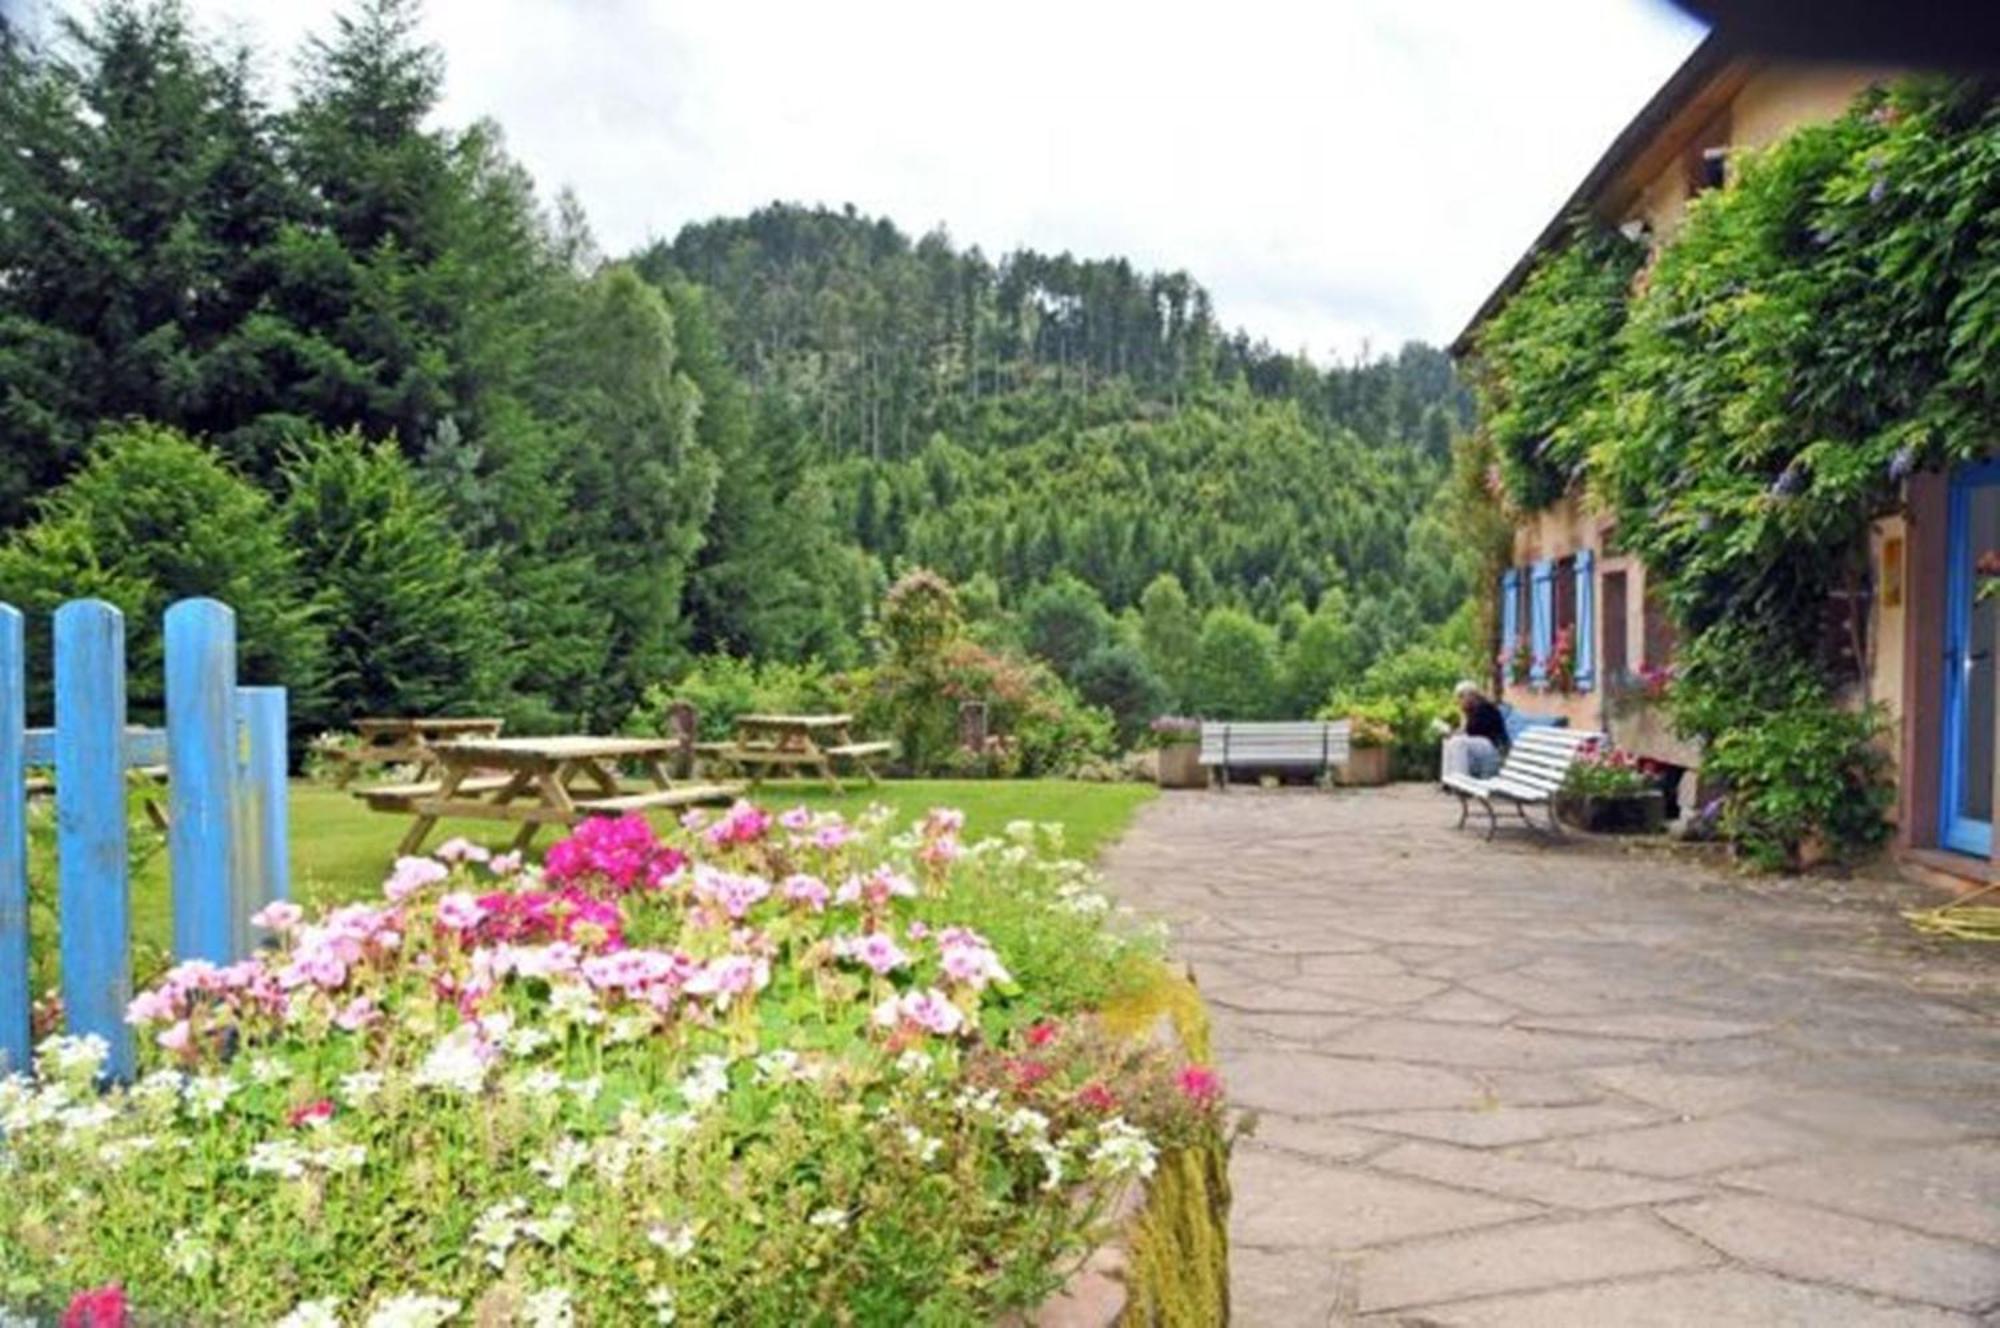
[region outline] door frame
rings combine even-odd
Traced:
[[[1972,561],[1969,548],[1971,495],[1975,489],[2000,486],[2000,459],[1956,466],[1950,476],[1946,546],[1946,585],[1944,657],[1939,782],[1939,843],[1946,848],[1981,858],[1992,857],[1993,820],[1982,822],[1959,817],[1964,739],[1966,657],[1971,650],[1970,633],[1973,608]]]

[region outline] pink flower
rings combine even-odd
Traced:
[[[928,835],[954,835],[961,831],[965,822],[964,813],[957,808],[931,808],[923,824],[923,831]]]
[[[908,965],[910,958],[887,934],[877,932],[858,937],[845,936],[834,939],[834,950],[837,955],[862,963],[879,976],[886,976],[891,972]]]
[[[1078,1102],[1096,1112],[1108,1114],[1118,1109],[1118,1099],[1103,1082],[1094,1082],[1081,1089],[1077,1095]]]
[[[801,831],[809,828],[812,822],[812,812],[806,807],[802,805],[787,810],[778,817],[779,825],[789,831]]]
[[[445,865],[428,857],[404,856],[398,858],[383,888],[384,895],[392,902],[400,903],[426,886],[446,879],[450,872]]]
[[[830,897],[830,891],[823,881],[816,877],[804,874],[795,874],[786,878],[782,886],[783,896],[788,902],[805,904],[812,912],[824,912]]]
[[[163,989],[151,989],[140,993],[129,1002],[125,1017],[128,1024],[139,1026],[173,1019],[178,1014],[178,1003],[170,993]]]
[[[441,925],[455,932],[464,933],[473,930],[486,915],[485,910],[473,896],[463,891],[445,895],[439,902],[437,908],[437,916]]]
[[[684,990],[690,994],[712,996],[718,1009],[726,1010],[734,997],[761,990],[770,983],[769,961],[759,956],[730,954],[708,962],[686,982]]]
[[[489,849],[461,837],[454,837],[438,847],[434,854],[438,859],[446,863],[469,862],[488,862],[491,856]]]
[[[843,847],[857,838],[856,832],[843,823],[837,822],[819,827],[814,833],[811,839],[815,846],[822,850],[833,851]]]
[[[262,929],[280,933],[289,932],[303,920],[303,910],[297,905],[288,901],[278,900],[269,903],[250,917],[252,924]]]
[[[1011,982],[1011,976],[987,941],[975,931],[961,927],[949,927],[940,934],[941,966],[946,975],[954,981],[982,991],[990,982]]]
[[[513,851],[492,857],[488,865],[491,872],[496,876],[504,877],[513,875],[520,871],[524,857],[520,851]]]
[[[361,996],[349,1002],[335,1014],[334,1019],[336,1026],[347,1032],[359,1032],[376,1022],[381,1017],[371,997]]]
[[[615,893],[658,888],[683,867],[687,858],[677,850],[661,844],[648,822],[642,816],[628,815],[616,818],[589,818],[567,838],[551,846],[545,857],[544,874],[550,883],[608,886]]]
[[[1031,1047],[1044,1047],[1054,1042],[1060,1036],[1060,1025],[1050,1020],[1040,1020],[1030,1026],[1026,1034],[1026,1040]]]
[[[1221,1083],[1219,1077],[1213,1069],[1205,1066],[1191,1064],[1181,1069],[1176,1078],[1176,1087],[1183,1097],[1196,1106],[1205,1108],[1213,1105],[1221,1099]]]
[[[183,1018],[156,1036],[156,1042],[162,1049],[178,1054],[184,1052],[191,1043],[191,1024]]]
[[[754,876],[739,876],[699,864],[694,871],[691,891],[697,899],[722,909],[732,921],[740,921],[755,904],[768,896],[771,890],[770,882]]]
[[[297,1107],[286,1113],[286,1124],[292,1128],[319,1127],[331,1122],[334,1112],[332,1100],[323,1098]]]
[[[763,837],[771,824],[770,814],[748,801],[740,800],[731,806],[722,818],[704,832],[708,841],[719,846],[751,843]]]
[[[60,1321],[60,1328],[125,1328],[129,1321],[129,1310],[126,1295],[121,1285],[114,1283],[79,1292],[71,1300]]]
[[[885,999],[875,1009],[872,1016],[878,1026],[892,1029],[904,1026],[912,1026],[940,1036],[949,1036],[965,1031],[967,1024],[964,1014],[941,992],[933,987]]]

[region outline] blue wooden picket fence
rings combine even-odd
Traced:
[[[64,603],[53,616],[54,728],[27,729],[25,619],[12,605],[0,604],[0,1076],[31,1064],[31,1005],[26,817],[28,768],[52,768],[54,779],[61,990],[68,1032],[103,1036],[111,1049],[107,1072],[119,1078],[132,1073],[132,1043],[123,1015],[132,993],[127,770],[164,764],[168,773],[167,827],[175,957],[226,963],[245,956],[253,944],[249,917],[267,902],[289,897],[286,755],[287,699],[283,687],[237,687],[235,614],[209,598],[180,600],[165,613],[165,729],[127,727],[124,616],[108,602],[87,599]]]

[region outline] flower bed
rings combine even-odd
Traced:
[[[131,1020],[147,1032],[147,1072],[131,1087],[94,1091],[102,1046],[60,1036],[43,1044],[37,1078],[0,1083],[0,1313],[72,1313],[78,1323],[198,1321],[281,1324],[979,1322],[1043,1302],[1107,1233],[1104,1220],[1134,1183],[1212,1165],[1223,1149],[1218,1088],[1206,1069],[1094,1016],[1161,980],[1151,939],[1110,925],[1086,868],[1057,856],[1059,831],[1017,825],[1006,839],[961,846],[957,814],[936,811],[909,832],[797,810],[778,818],[742,803],[663,842],[640,820],[590,822],[535,870],[460,843],[398,863],[381,900],[310,917],[283,903],[259,915],[277,944],[233,967],[184,963],[132,1002]],[[1136,1260],[1174,1264],[1148,1245],[1142,1221]]]

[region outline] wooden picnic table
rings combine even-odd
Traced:
[[[438,741],[462,739],[487,739],[499,737],[504,720],[490,717],[363,717],[353,724],[360,743],[351,751],[336,751],[330,754],[345,764],[339,783],[345,787],[364,765],[415,765],[420,777],[434,774],[433,745]]]
[[[535,738],[485,738],[436,741],[428,749],[439,773],[434,781],[357,790],[373,809],[415,815],[416,819],[399,847],[401,854],[415,853],[441,817],[508,821],[520,825],[512,846],[525,849],[544,824],[574,825],[591,816],[603,816],[731,798],[744,791],[741,783],[674,784],[665,765],[679,747],[674,739],[571,735]],[[646,780],[635,786],[620,779],[621,766],[637,766]]]
[[[711,755],[748,773],[754,786],[768,770],[783,769],[798,774],[815,771],[836,793],[842,789],[834,767],[837,760],[851,763],[871,785],[878,781],[870,760],[891,753],[894,744],[884,741],[856,741],[849,735],[853,716],[842,713],[797,715],[753,713],[736,716],[734,741],[709,750]]]

